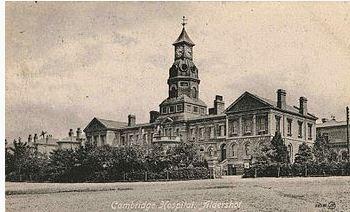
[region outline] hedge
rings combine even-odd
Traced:
[[[340,162],[338,163],[334,162],[332,163],[324,163],[316,164],[318,163],[296,164],[258,164],[252,165],[249,169],[245,169],[243,176],[244,178],[261,177],[294,177],[299,176],[297,177],[310,176],[350,176],[350,162]]]

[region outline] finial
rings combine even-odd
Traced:
[[[187,24],[186,20],[187,21],[186,17],[184,15],[182,18],[182,25],[183,27]]]

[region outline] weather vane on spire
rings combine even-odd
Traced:
[[[182,25],[183,27],[187,24],[186,20],[187,21],[186,17],[184,15],[182,18]]]

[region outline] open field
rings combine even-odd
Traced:
[[[151,182],[117,183],[104,184],[100,183],[67,184],[29,183],[6,183],[6,211],[12,211],[137,211],[150,211],[188,211],[192,210],[213,211],[331,211],[350,211],[350,177],[303,178],[274,178],[242,179],[236,176],[212,180],[179,181],[173,182]],[[328,205],[332,200],[335,204],[335,210],[328,209]],[[322,207],[316,207],[316,203],[327,204]],[[126,209],[133,206],[139,209]],[[228,206],[230,209],[221,209]],[[220,205],[216,203],[228,203]]]

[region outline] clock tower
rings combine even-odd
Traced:
[[[186,22],[185,24],[186,19],[183,17],[182,27],[182,31],[177,39],[173,44],[174,48],[174,60],[173,64],[169,70],[169,77],[167,81],[168,87],[168,98],[161,103],[160,107],[160,111],[161,115],[167,115],[172,114],[172,116],[186,115],[186,117],[197,116],[201,116],[206,114],[207,107],[205,103],[199,99],[199,85],[200,81],[198,75],[198,70],[196,66],[193,61],[193,48],[195,45],[188,35],[185,28]]]

